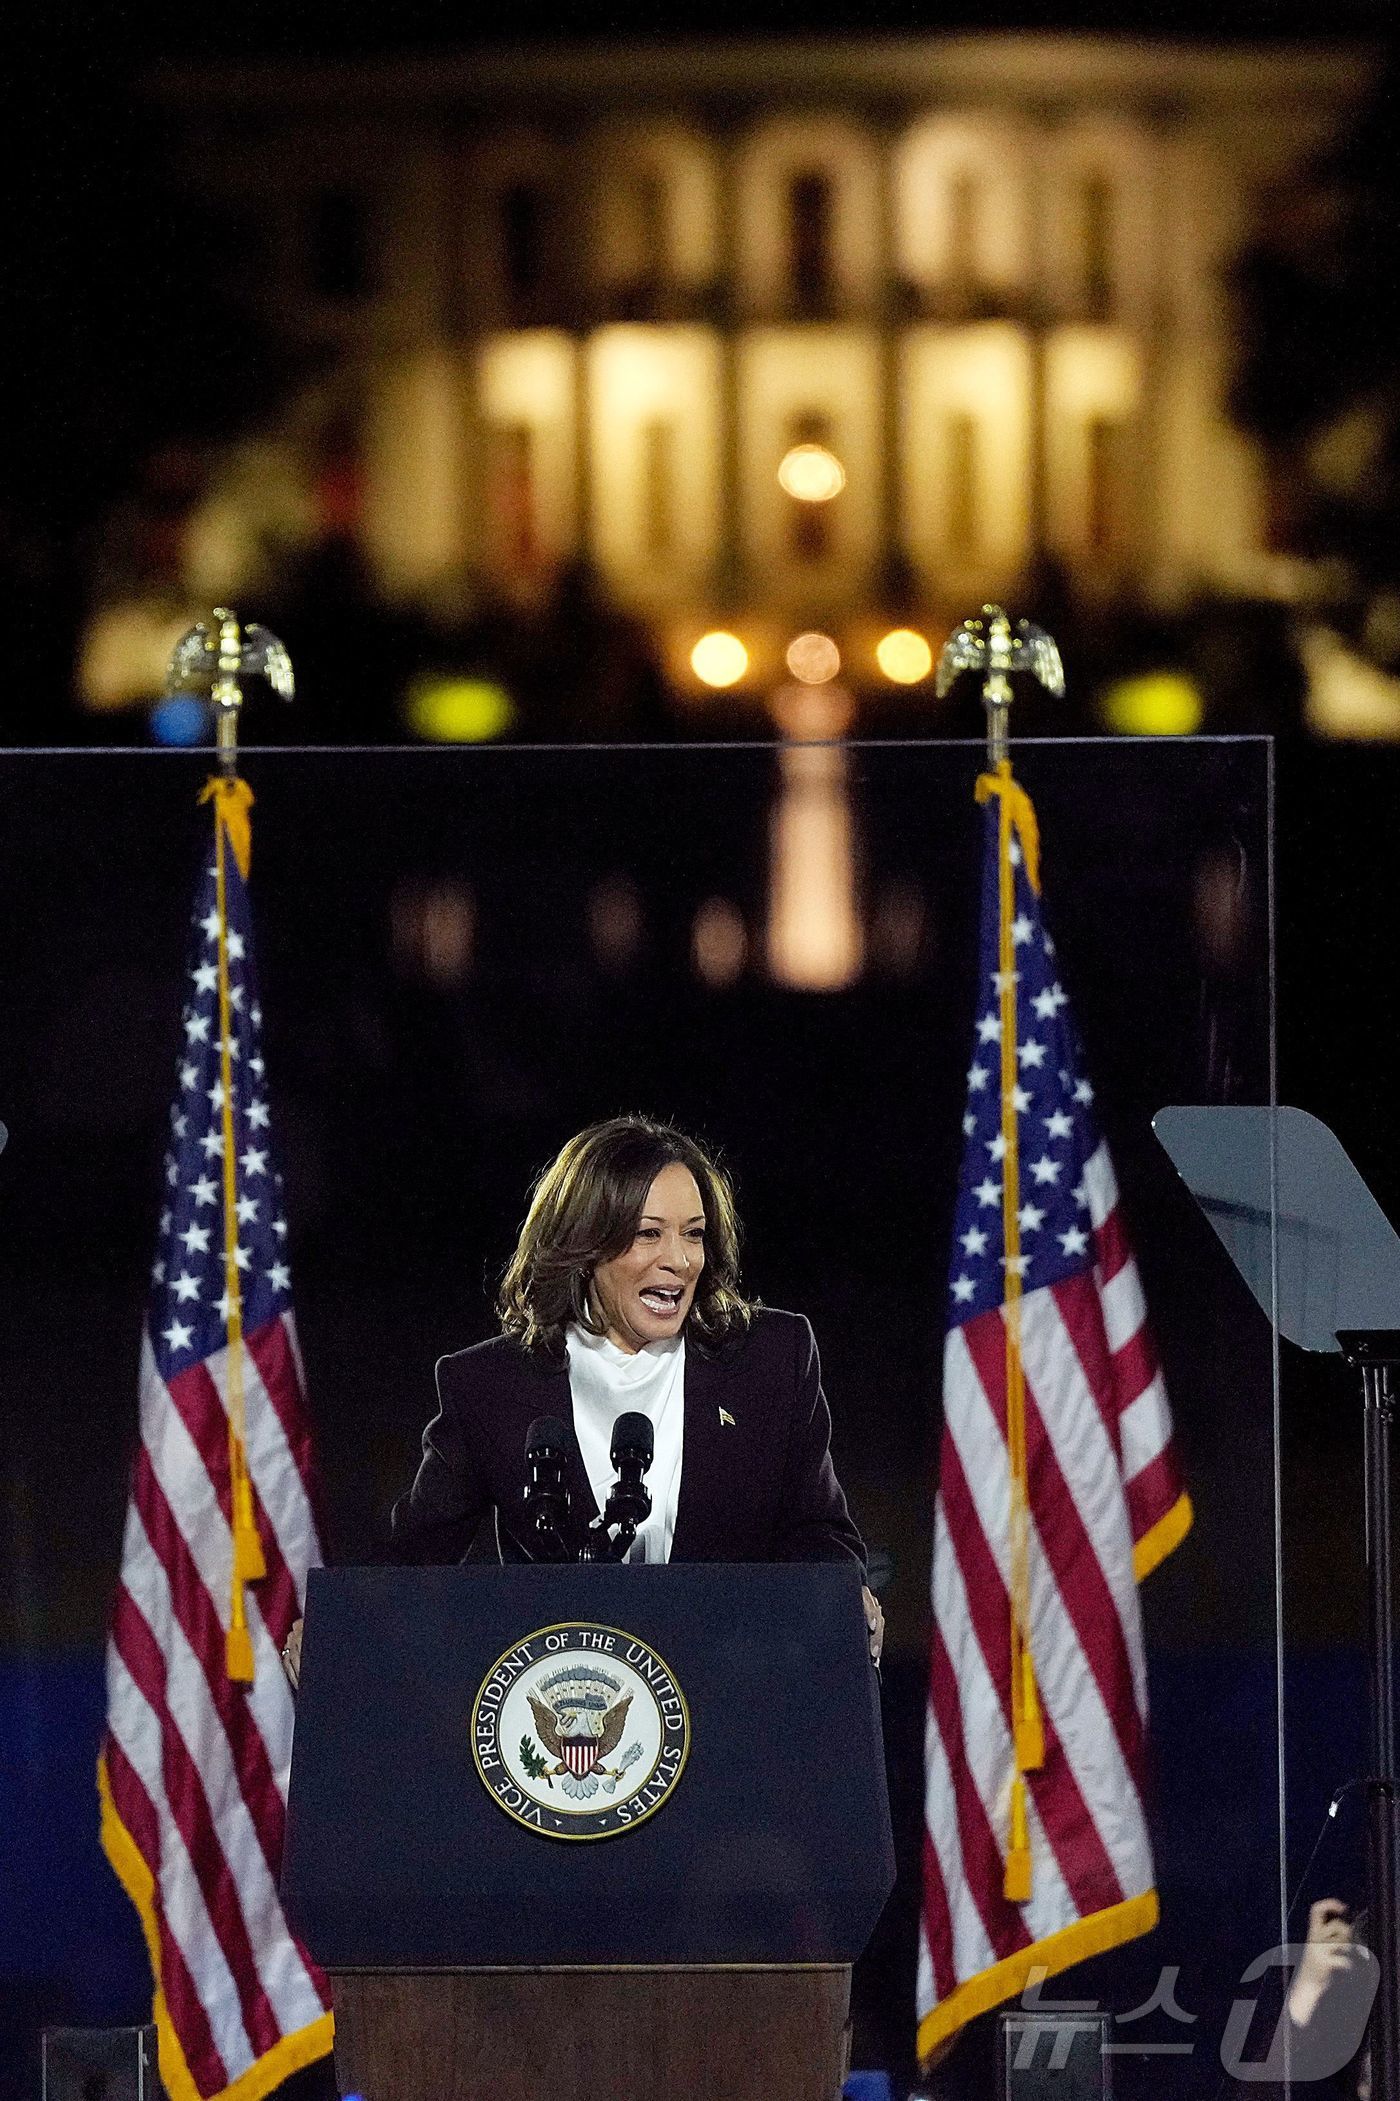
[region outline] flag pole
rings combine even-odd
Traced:
[[[251,622],[245,627],[233,608],[217,607],[210,625],[199,624],[182,639],[172,656],[167,677],[168,693],[206,685],[215,720],[218,769],[199,796],[214,803],[216,945],[219,1070],[215,1107],[220,1116],[223,1227],[225,1352],[231,1551],[229,1617],[225,1643],[227,1676],[236,1683],[253,1682],[254,1654],[247,1613],[247,1587],[266,1577],[266,1563],[258,1526],[246,1440],[242,1265],[247,1258],[239,1239],[241,1205],[234,1110],[236,1035],[229,965],[232,950],[228,920],[228,853],[232,850],[239,877],[246,882],[250,867],[252,791],[238,774],[238,731],[246,674],[260,673],[280,696],[289,700],[295,687],[289,658],[279,640]]]
[[[952,634],[938,666],[938,693],[975,670],[987,709],[986,767],[976,782],[982,815],[982,885],[973,1054],[967,1084],[944,1338],[943,1427],[931,1573],[933,1619],[926,1740],[924,1890],[920,1933],[918,2053],[927,2067],[965,2024],[1043,1978],[1149,1931],[1159,1920],[1143,1787],[1145,1661],[1140,1621],[1120,1599],[1186,1532],[1191,1511],[1177,1471],[1167,1402],[1109,1157],[1043,909],[1037,821],[1029,796],[1012,775],[1007,714],[1032,677],[1058,694],[1064,675],[1052,638],[988,606]],[[1135,1423],[1130,1453],[1119,1430],[1130,1409]],[[1117,1659],[1100,1676],[1096,1654]]]
[[[232,609],[219,607],[214,610],[213,618],[217,625],[217,675],[212,685],[210,698],[215,712],[217,750],[221,775],[226,780],[237,779],[238,722],[243,700],[241,680],[243,642],[240,621]]]
[[[961,670],[980,669],[987,722],[987,770],[977,780],[978,803],[998,798],[999,941],[996,986],[999,1007],[1001,1196],[1004,1257],[1004,1358],[1008,1468],[1009,1692],[1014,1770],[1007,1812],[1003,1894],[1009,1903],[1025,1904],[1033,1893],[1026,1776],[1044,1765],[1044,1735],[1031,1641],[1029,1486],[1021,1322],[1022,1283],[1019,1116],[1022,1105],[1018,1064],[1016,867],[1023,862],[1030,885],[1038,891],[1038,837],[1033,808],[1014,778],[1008,749],[1013,671],[1030,671],[1051,693],[1063,692],[1063,669],[1051,636],[1021,620],[1014,625],[999,606],[986,605],[980,617],[963,622],[946,644],[938,666],[937,691],[943,695]]]

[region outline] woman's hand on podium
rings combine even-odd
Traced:
[[[1288,1992],[1288,2011],[1294,2023],[1301,2028],[1307,2025],[1336,1978],[1356,1968],[1360,1954],[1346,1905],[1337,1899],[1327,1898],[1315,1902],[1310,1908],[1306,1946]]]
[[[299,1683],[303,1626],[303,1620],[299,1617],[293,1623],[281,1651],[281,1661],[292,1691],[296,1693]]]
[[[862,1595],[869,1640],[869,1646],[872,1662],[878,1666],[880,1662],[883,1644],[885,1624],[883,1611],[878,1601],[868,1586],[863,1586]],[[299,1642],[300,1622],[296,1630]]]

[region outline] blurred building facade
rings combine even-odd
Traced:
[[[182,169],[235,228],[233,254],[270,324],[315,365],[278,438],[315,514],[352,524],[380,589],[394,600],[450,603],[474,592],[526,603],[582,557],[618,599],[683,641],[717,620],[745,629],[758,681],[794,624],[952,616],[1047,565],[1088,603],[1125,594],[1167,609],[1204,587],[1238,595],[1272,588],[1256,464],[1223,413],[1229,325],[1223,275],[1263,199],[1344,121],[1364,85],[1360,59],[1328,50],[1209,48],[1124,39],[990,36],[929,41],[559,49],[329,68],[258,68],[219,84],[167,74],[158,89]],[[193,520],[188,560],[192,590],[237,587],[259,535],[226,488]],[[775,478],[783,454],[801,443],[829,448],[846,472],[842,494],[821,504],[795,501]]]

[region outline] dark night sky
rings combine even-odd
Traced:
[[[432,0],[403,0],[394,8],[336,5],[334,0],[303,0],[293,9],[276,0],[232,6],[157,4],[96,9],[72,1],[48,11],[34,51],[59,48],[120,72],[128,60],[201,55],[251,58],[266,54],[339,54],[453,46],[489,41],[657,36],[657,9],[646,0],[523,0],[508,10],[469,10]],[[1019,0],[985,0],[983,5],[934,5],[928,0],[701,0],[689,0],[665,12],[665,35],[740,36],[822,33],[926,35],[980,29],[1069,29],[1237,40],[1383,34],[1393,11],[1383,0],[1240,0],[1226,10],[1201,0]]]

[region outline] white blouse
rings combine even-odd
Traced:
[[[675,1525],[683,1460],[685,1347],[683,1335],[647,1345],[634,1354],[625,1353],[609,1340],[572,1323],[565,1332],[574,1425],[587,1476],[601,1513],[616,1475],[610,1457],[613,1429],[619,1417],[631,1411],[646,1415],[654,1427],[654,1457],[644,1479],[652,1497],[652,1510],[625,1558],[632,1563],[660,1563],[669,1560]]]

